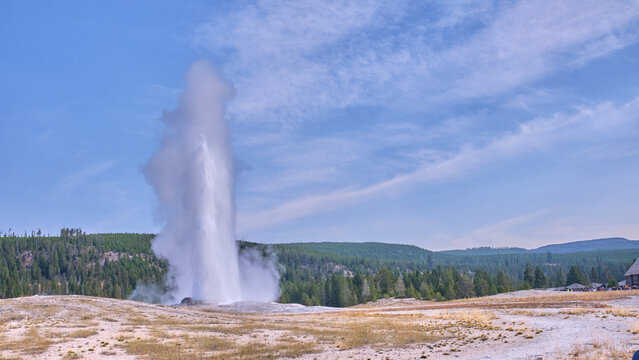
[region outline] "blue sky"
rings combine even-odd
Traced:
[[[239,168],[236,191],[238,236],[257,242],[321,241],[376,241],[408,243],[432,249],[496,246],[534,247],[550,243],[612,236],[639,237],[639,1],[494,2],[447,1],[429,3],[372,1],[346,1],[134,2],[0,2],[0,192],[0,229],[20,233],[39,228],[54,235],[62,227],[81,227],[88,232],[153,232],[161,228],[154,217],[155,198],[140,169],[155,148],[162,128],[161,113],[175,107],[189,65],[200,59],[209,59],[235,87],[236,96],[227,106]]]

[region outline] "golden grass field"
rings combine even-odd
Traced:
[[[330,359],[445,359],[449,358],[480,359],[540,359],[628,359],[639,347],[639,291],[572,293],[555,293],[539,291],[525,296],[482,298],[442,302],[431,302],[412,300],[388,300],[337,311],[295,314],[254,314],[219,311],[202,306],[168,306],[139,303],[131,301],[77,296],[40,296],[0,300],[0,359],[48,358],[53,359],[107,358],[122,359],[271,359],[279,358]]]

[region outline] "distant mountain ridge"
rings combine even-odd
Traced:
[[[613,238],[608,238],[570,242],[561,244],[553,244],[544,246],[530,250],[530,252],[537,253],[544,253],[549,251],[553,253],[566,253],[590,251],[611,250],[639,249],[639,240],[631,240],[619,237],[611,237]]]
[[[631,240],[619,237],[612,237],[610,238],[594,239],[547,245],[534,249],[514,248],[495,248],[487,247],[471,248],[463,250],[453,250],[441,251],[440,253],[452,255],[485,255],[508,254],[537,254],[550,252],[556,254],[598,251],[617,250],[635,250],[639,249],[639,240]]]
[[[549,252],[555,254],[565,254],[604,251],[629,250],[639,250],[639,240],[631,240],[619,237],[612,237],[600,239],[586,240],[547,245],[532,249],[528,249],[516,247],[481,247],[455,250],[435,251],[428,250],[414,245],[371,242],[308,242],[276,244],[275,247],[297,248],[301,250],[323,253],[328,253],[340,256],[355,257],[380,260],[403,261],[432,261],[433,256],[437,259],[450,256],[489,256],[493,255],[542,254]]]
[[[477,255],[491,255],[514,254],[518,254],[527,253],[530,251],[524,248],[514,247],[500,247],[496,248],[490,247],[478,247],[474,248],[468,248],[464,250],[452,250],[438,251],[442,254],[453,255],[468,256]]]
[[[291,243],[275,244],[276,248],[292,248],[320,253],[328,253],[340,256],[363,258],[375,260],[406,261],[427,261],[434,252],[422,248],[414,245],[384,243],[376,242],[302,242],[300,243]]]

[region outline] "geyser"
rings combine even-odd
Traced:
[[[166,125],[159,148],[152,156],[145,168],[146,179],[155,191],[159,201],[158,214],[165,225],[153,241],[152,247],[155,254],[169,261],[168,282],[172,290],[162,298],[164,302],[178,302],[186,296],[199,300],[222,303],[241,301],[273,301],[278,295],[278,282],[279,276],[272,258],[267,259],[261,252],[254,250],[239,252],[235,239],[234,183],[235,172],[228,125],[225,116],[225,105],[232,98],[234,91],[231,84],[223,79],[207,61],[199,61],[192,65],[187,74],[186,88],[180,97],[177,109],[163,114],[162,120]]]

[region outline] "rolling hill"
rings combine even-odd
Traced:
[[[381,243],[377,242],[364,242],[360,243],[350,242],[310,242],[306,243],[294,243],[278,244],[274,246],[280,249],[285,248],[318,253],[323,253],[335,255],[376,260],[410,262],[421,262],[428,261],[430,255],[431,259],[434,252],[413,245]]]
[[[632,249],[635,250],[639,249],[639,241],[635,240],[630,240],[618,237],[610,238],[570,242],[561,244],[553,244],[540,247],[529,251],[533,253],[544,253],[548,252],[555,253],[566,253],[581,252],[596,251],[619,250],[628,250]]]
[[[280,282],[282,302],[344,306],[365,300],[362,294],[365,280],[373,297],[393,294],[396,288],[416,296],[416,290],[426,299],[450,299],[461,296],[461,280],[473,282],[479,273],[489,287],[496,287],[498,275],[502,274],[502,283],[510,283],[505,289],[525,287],[523,273],[528,266],[537,267],[545,274],[547,286],[562,286],[569,270],[576,266],[593,281],[606,282],[612,279],[621,280],[628,267],[639,255],[639,242],[620,238],[611,238],[550,245],[530,250],[518,248],[481,248],[435,252],[411,245],[372,242],[356,243],[328,242],[275,244],[271,245],[243,242],[239,242],[240,248],[255,247],[275,254],[281,270]],[[0,298],[40,294],[72,294],[124,298],[128,298],[138,285],[166,287],[165,276],[169,263],[156,257],[151,248],[153,234],[86,234],[79,230],[62,229],[60,236],[5,236],[0,239]],[[478,279],[475,294],[483,293]],[[413,282],[402,285],[398,278]]]
[[[485,255],[508,254],[523,254],[527,253],[536,254],[540,254],[550,252],[554,254],[560,254],[599,251],[624,250],[639,250],[639,241],[618,237],[608,238],[578,241],[563,243],[546,245],[535,249],[514,248],[495,248],[487,247],[471,248],[463,250],[453,250],[443,251],[439,253],[454,255]]]

